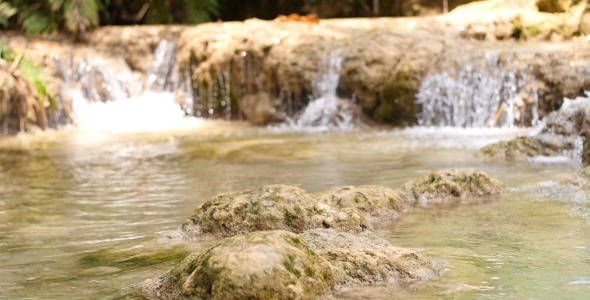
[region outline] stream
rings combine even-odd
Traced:
[[[402,289],[391,287],[344,288],[334,299],[584,299],[590,292],[590,196],[587,192],[563,183],[581,168],[581,164],[569,158],[535,158],[525,162],[487,163],[474,155],[482,146],[528,133],[528,129],[470,129],[417,127],[405,129],[372,128],[322,132],[304,132],[282,128],[261,128],[238,122],[175,118],[179,123],[157,122],[142,113],[147,128],[138,128],[133,120],[125,119],[130,128],[116,126],[116,114],[99,122],[88,119],[87,125],[35,134],[0,138],[0,299],[110,299],[135,298],[133,285],[165,271],[191,251],[207,246],[209,242],[187,243],[179,239],[178,229],[194,208],[218,193],[244,189],[256,189],[267,184],[290,184],[314,193],[339,185],[372,184],[395,188],[433,168],[475,166],[505,183],[510,190],[505,197],[476,205],[409,211],[398,220],[376,224],[376,234],[391,241],[393,245],[417,249],[429,257],[444,259],[449,263],[446,272],[439,278],[423,285]],[[162,113],[170,104],[154,101],[153,111]],[[96,105],[126,105],[114,102]],[[153,98],[165,99],[164,93]]]

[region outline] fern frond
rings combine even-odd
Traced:
[[[56,31],[56,26],[52,17],[44,12],[39,10],[32,10],[24,14],[24,18],[23,27],[26,32],[30,34],[35,34],[52,33]]]

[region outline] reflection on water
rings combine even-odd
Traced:
[[[313,193],[337,185],[377,184],[394,188],[432,168],[456,166],[475,166],[502,180],[512,189],[504,199],[479,205],[430,211],[412,211],[396,222],[377,225],[377,233],[397,245],[420,249],[427,255],[448,260],[451,264],[443,277],[423,287],[402,291],[391,288],[363,288],[344,290],[339,298],[427,298],[436,297],[456,299],[491,298],[582,298],[590,292],[590,242],[588,194],[560,184],[580,167],[568,160],[548,163],[543,161],[506,164],[485,164],[473,156],[476,149],[488,143],[511,137],[515,132],[426,129],[366,131],[324,134],[277,133],[240,124],[205,122],[196,127],[150,133],[119,133],[65,130],[34,135],[0,139],[0,274],[0,298],[72,299],[129,297],[133,284],[166,270],[188,252],[206,244],[183,244],[175,231],[197,205],[218,193],[278,183],[297,185]]]

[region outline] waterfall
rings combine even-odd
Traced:
[[[104,57],[98,54],[89,52],[82,55],[73,55],[69,57],[54,57],[60,76],[63,80],[61,95],[70,101],[72,107],[74,122],[79,129],[116,132],[127,131],[137,132],[144,131],[167,130],[182,127],[191,126],[199,120],[184,118],[185,114],[180,105],[193,100],[186,83],[181,82],[176,61],[177,50],[176,41],[162,40],[155,49],[151,65],[146,75],[130,69],[127,63],[120,57]]]
[[[497,67],[487,68],[478,68],[468,65],[461,69],[456,79],[445,73],[429,76],[424,79],[417,95],[417,102],[422,106],[422,110],[417,116],[419,126],[426,126],[479,127],[511,127],[524,118],[521,114],[521,108],[528,105],[532,116],[532,126],[538,122],[537,101],[537,90],[528,85],[529,75],[520,71],[503,70]],[[533,104],[524,100],[532,96]]]
[[[172,91],[179,88],[181,83],[177,64],[176,65],[177,49],[177,41],[162,39],[159,43],[154,52],[154,56],[151,67],[148,73],[147,80],[147,85],[150,89],[155,90]]]
[[[343,60],[337,53],[331,53],[328,58],[321,66],[322,72],[318,79],[312,83],[313,93],[313,98],[304,109],[293,117],[288,117],[284,123],[277,127],[283,129],[299,131],[309,131],[316,132],[346,130],[350,130],[355,128],[355,110],[353,104],[348,100],[337,97],[337,90],[340,78],[339,74]]]

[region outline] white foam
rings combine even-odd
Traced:
[[[192,117],[185,117],[184,113],[178,104],[174,103],[174,94],[167,92],[147,92],[139,96],[121,99],[115,101],[101,102],[90,102],[85,99],[80,91],[73,91],[74,100],[73,107],[75,123],[79,130],[96,131],[121,132],[143,132],[160,131],[197,126],[205,121],[201,119]]]

